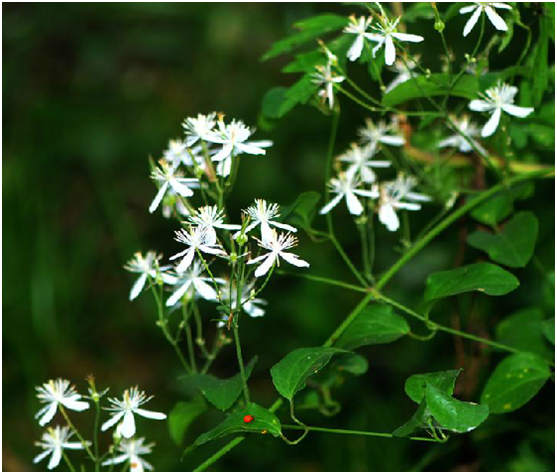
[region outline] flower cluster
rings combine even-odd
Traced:
[[[39,401],[45,406],[38,411],[36,417],[42,427],[48,424],[59,409],[68,425],[64,426],[48,427],[36,445],[42,449],[41,453],[34,458],[35,464],[50,456],[47,468],[51,470],[58,466],[65,455],[64,450],[86,450],[93,461],[99,462],[89,448],[91,443],[83,439],[71,421],[66,410],[82,412],[90,408],[90,403],[82,399],[87,398],[99,407],[99,401],[108,390],[98,394],[90,380],[89,396],[85,397],[79,394],[69,381],[64,379],[51,380],[36,388]],[[152,445],[144,445],[144,438],[135,439],[136,428],[134,415],[153,419],[162,420],[166,418],[165,414],[139,408],[153,397],[148,397],[136,387],[125,391],[121,399],[109,399],[110,407],[103,408],[111,412],[112,416],[102,425],[101,430],[104,431],[117,424],[114,438],[116,444],[111,447],[122,454],[104,462],[103,465],[129,462],[130,472],[138,472],[153,468],[139,456],[150,453]],[[75,436],[80,441],[69,441]]]

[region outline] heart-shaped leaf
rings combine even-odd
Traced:
[[[396,437],[404,437],[409,436],[415,432],[419,430],[427,427],[427,419],[428,413],[425,399],[424,399],[417,410],[414,414],[408,421],[391,433]]]
[[[169,430],[172,439],[177,445],[181,445],[185,435],[190,425],[203,413],[207,410],[207,406],[204,400],[199,396],[188,402],[178,402],[169,414],[168,419]]]
[[[496,336],[497,340],[504,344],[526,352],[532,352],[540,355],[549,357],[550,353],[543,332],[543,312],[538,308],[532,307],[520,311],[509,316],[501,321],[496,328]]]
[[[417,403],[421,403],[425,395],[426,384],[428,384],[438,389],[442,392],[449,396],[453,395],[456,380],[462,369],[458,370],[453,370],[413,375],[406,380],[405,387],[405,392],[411,399]]]

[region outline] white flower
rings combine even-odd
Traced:
[[[163,155],[164,159],[168,162],[168,164],[175,168],[181,163],[185,164],[187,166],[191,166],[193,163],[192,157],[186,146],[185,142],[181,140],[170,140],[168,146],[167,150],[164,151]]]
[[[125,463],[129,463],[130,468],[130,472],[143,472],[147,470],[153,471],[153,466],[142,458],[141,455],[150,454],[154,445],[154,443],[145,444],[145,438],[138,438],[136,439],[122,440],[117,447],[117,450],[122,453],[102,463],[103,466]]]
[[[62,458],[62,451],[65,449],[84,449],[84,448],[81,442],[69,442],[68,440],[71,438],[73,434],[67,426],[63,427],[58,426],[54,428],[48,428],[47,430],[42,436],[40,441],[35,442],[35,445],[43,449],[43,452],[38,455],[33,459],[33,463],[38,463],[50,455],[51,456],[47,467],[50,471],[59,465]]]
[[[350,24],[344,28],[343,32],[349,34],[353,34],[357,36],[347,53],[347,56],[351,62],[358,59],[361,55],[364,45],[365,38],[368,34],[366,31],[371,23],[372,21],[372,17],[365,18],[367,17],[361,16],[358,20],[353,14],[349,18]]]
[[[415,178],[399,176],[396,180],[386,183],[380,187],[379,214],[379,220],[391,231],[396,231],[400,225],[396,210],[400,209],[413,210],[421,210],[421,205],[414,202],[402,202],[403,199],[420,202],[426,202],[432,199],[425,195],[413,192],[412,190],[416,183]]]
[[[452,119],[459,131],[467,137],[481,153],[486,153],[486,151],[473,137],[480,137],[480,131],[476,124],[472,123],[468,115],[464,114],[460,120],[452,117]],[[467,140],[460,134],[456,133],[437,143],[439,148],[451,147],[458,148],[462,153],[467,153],[473,150],[473,149],[468,140]]]
[[[184,230],[176,231],[176,240],[190,247],[170,257],[170,261],[182,257],[184,257],[176,268],[177,273],[183,273],[191,264],[197,251],[215,255],[226,255],[218,243],[215,234],[207,231],[205,228],[192,226],[188,231]]]
[[[354,143],[353,143],[348,151],[338,157],[338,160],[344,162],[349,163],[347,174],[359,176],[363,182],[369,184],[375,182],[376,176],[372,168],[385,168],[391,165],[390,161],[372,160],[372,157],[376,154],[377,150],[376,146],[373,144],[363,148]]]
[[[179,199],[174,191],[171,188],[167,193],[167,195],[163,203],[162,213],[165,218],[171,218],[173,211],[174,211],[181,216],[187,217],[191,214],[189,210],[181,199]]]
[[[378,44],[372,50],[373,57],[375,57],[378,50],[383,46],[385,46],[385,64],[389,66],[394,64],[396,56],[395,46],[393,38],[399,40],[397,41],[419,43],[425,39],[421,36],[397,32],[396,28],[400,20],[400,17],[392,22],[385,18],[383,20],[383,24],[379,24],[378,26],[371,26],[379,33],[374,33],[366,34],[366,37]]]
[[[336,196],[320,210],[320,214],[326,214],[336,206],[342,199],[344,196],[349,212],[353,215],[361,215],[364,209],[356,195],[372,198],[376,198],[379,197],[379,193],[374,189],[369,190],[359,189],[356,187],[360,184],[357,177],[348,173],[340,173],[338,178],[332,178],[329,183],[332,193],[336,194]]]
[[[137,386],[124,391],[122,400],[111,398],[108,399],[112,406],[105,409],[113,413],[112,417],[102,425],[101,430],[105,431],[121,420],[123,421],[117,427],[116,433],[126,438],[130,438],[135,435],[136,430],[134,414],[147,418],[158,420],[166,419],[166,414],[138,408],[152,399],[152,396],[147,397],[143,391],[138,390]]]
[[[210,233],[215,234],[215,240],[216,238],[216,233],[215,228],[230,230],[237,230],[241,229],[241,225],[225,224],[224,221],[224,210],[219,210],[216,205],[212,206],[204,206],[197,209],[196,214],[189,217],[188,221],[195,225],[196,225],[205,229]]]
[[[181,174],[177,172],[175,167],[171,166],[164,161],[160,160],[160,168],[158,167],[153,170],[151,174],[151,178],[160,184],[159,190],[149,208],[149,212],[152,213],[157,209],[169,187],[179,195],[185,197],[189,197],[193,195],[193,191],[188,187],[188,183],[198,183],[198,179],[194,178],[184,178]]]
[[[38,397],[41,403],[47,404],[34,416],[38,421],[40,426],[43,426],[50,422],[56,413],[59,404],[68,409],[76,411],[83,411],[89,408],[89,403],[81,400],[81,395],[79,395],[73,386],[71,386],[69,381],[60,378],[56,380],[51,380],[41,386],[36,387]]]
[[[474,12],[467,22],[463,31],[463,36],[466,37],[477,23],[480,17],[482,12],[485,12],[492,25],[498,30],[507,32],[508,28],[505,22],[498,14],[494,8],[512,10],[512,7],[504,3],[490,2],[474,2],[474,4],[460,9],[458,13],[467,14],[473,11]]]
[[[242,287],[240,298],[242,309],[250,316],[254,318],[261,317],[265,315],[265,309],[261,307],[267,304],[266,300],[258,298],[251,298],[251,294],[256,282],[252,281]],[[222,300],[229,303],[228,304],[233,310],[237,309],[238,304],[238,294],[236,285],[232,284],[232,291],[230,288],[230,282],[225,281],[222,287]],[[226,323],[219,322],[218,327],[223,327]]]
[[[481,137],[487,137],[492,135],[498,127],[502,111],[514,116],[521,118],[528,117],[535,109],[531,107],[521,107],[514,105],[514,98],[518,91],[516,87],[500,82],[497,85],[487,90],[484,94],[480,94],[481,100],[472,100],[469,104],[470,109],[477,112],[491,112],[491,116],[484,126],[481,132]]]
[[[317,72],[312,74],[312,83],[325,86],[317,93],[324,100],[328,101],[329,108],[332,109],[334,105],[334,84],[344,82],[344,77],[333,74],[331,70],[331,64],[321,65],[316,66]]]
[[[192,289],[194,293],[200,295],[203,299],[214,301],[218,299],[218,296],[214,288],[210,285],[212,281],[211,277],[202,275],[204,268],[201,262],[194,260],[193,264],[182,274],[178,274],[174,279],[172,284],[175,289],[173,293],[167,300],[166,305],[170,307],[175,305],[183,296],[188,290]],[[214,279],[218,284],[225,281],[221,279]]]
[[[129,297],[130,301],[135,299],[142,292],[149,277],[155,279],[157,275],[161,277],[164,282],[169,282],[168,276],[163,272],[169,268],[168,266],[162,267],[159,266],[159,261],[163,257],[150,250],[144,257],[140,252],[136,252],[133,258],[123,267],[127,270],[133,273],[140,273],[139,277],[135,282],[131,289]]]
[[[391,69],[398,74],[385,88],[385,94],[393,90],[401,84],[411,79],[412,79],[412,73],[417,66],[416,65],[420,57],[419,55],[415,55],[413,60],[405,62],[401,60],[396,60],[394,64]]]
[[[262,199],[255,199],[255,205],[248,207],[244,212],[251,218],[251,223],[246,227],[245,232],[246,233],[258,226],[261,226],[261,235],[262,239],[271,239],[271,225],[278,228],[292,232],[297,232],[297,229],[289,225],[278,222],[274,219],[280,218],[280,206],[275,203],[267,203],[267,201]]]
[[[297,241],[296,237],[289,233],[283,234],[279,234],[272,228],[270,239],[265,239],[261,240],[257,239],[259,246],[269,251],[269,253],[257,257],[248,261],[247,264],[253,264],[263,261],[255,271],[254,275],[258,278],[264,275],[270,270],[274,263],[280,265],[280,258],[297,267],[309,267],[309,263],[300,259],[297,255],[285,251],[297,245]]]
[[[200,114],[196,117],[189,117],[185,119],[182,125],[186,136],[186,144],[189,148],[200,140],[207,141],[209,136],[212,134],[216,123],[216,114],[215,112],[206,115]]]
[[[358,133],[362,141],[366,144],[374,145],[378,143],[394,146],[401,146],[405,144],[405,140],[403,136],[399,134],[398,128],[398,124],[394,119],[390,125],[383,121],[380,121],[375,124],[370,118],[367,118],[365,122],[365,126],[359,129]]]

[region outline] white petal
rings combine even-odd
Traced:
[[[343,194],[337,194],[333,199],[322,208],[319,212],[319,214],[323,214],[322,215],[327,213],[332,209],[339,203],[343,196]]]
[[[374,172],[368,167],[362,167],[361,172],[361,177],[364,182],[369,184],[375,182],[376,178],[376,176]]]
[[[89,403],[75,399],[76,398],[67,398],[61,403],[69,409],[80,412],[81,411],[87,410],[89,407]]]
[[[402,209],[416,211],[421,209],[421,205],[420,205],[416,203],[412,203],[398,202],[392,205],[398,209]]]
[[[386,226],[389,231],[396,231],[399,227],[399,220],[397,215],[393,207],[389,204],[385,204],[380,207],[379,212],[379,220]]]
[[[396,57],[396,55],[394,43],[390,35],[386,37],[385,42],[385,64],[390,66],[390,65],[394,64]]]
[[[213,255],[218,255],[223,256],[227,254],[220,248],[216,248],[204,245],[200,245],[199,248],[200,251]]]
[[[263,262],[256,270],[254,274],[254,276],[258,278],[266,274],[270,269],[275,261],[275,255],[272,251],[271,253],[267,254],[266,258]]]
[[[132,412],[130,411],[125,413],[122,423],[118,427],[117,431],[124,437],[128,439],[134,436],[136,429],[134,417]]]
[[[363,211],[364,210],[362,205],[356,196],[352,191],[350,191],[345,194],[346,202],[347,206],[350,213],[350,214],[355,215],[361,215]]]
[[[228,224],[217,224],[219,225],[215,225],[215,227],[220,228],[227,230],[237,230],[241,229],[242,226],[240,225]]]
[[[509,114],[517,117],[524,118],[531,114],[534,110],[534,108],[528,107],[522,107],[510,104],[506,104],[502,106],[502,108],[505,112]]]
[[[512,10],[512,7],[504,3],[499,3],[493,2],[489,5],[492,7],[501,9]]]
[[[264,316],[265,312],[265,310],[257,306],[250,301],[247,301],[243,306],[244,311],[250,316],[255,318]]]
[[[274,221],[270,221],[270,225],[271,224],[276,227],[285,230],[296,233],[297,231],[297,229],[289,225],[282,223],[281,223]]]
[[[141,459],[137,456],[135,455],[131,455],[130,458],[130,472],[144,472],[143,464]]]
[[[452,136],[438,142],[438,146],[439,148],[452,147],[457,147],[460,143],[461,141],[458,136]]]
[[[391,35],[400,41],[418,43],[423,41],[424,39],[422,36],[410,34],[394,32]]]
[[[230,143],[226,143],[228,144],[224,145],[223,149],[216,154],[216,155],[212,156],[212,161],[216,161],[216,162],[225,160],[227,158],[231,155],[233,148],[233,147]]]
[[[357,35],[356,39],[353,43],[348,52],[347,55],[350,61],[354,61],[358,59],[361,55],[364,44],[364,39],[362,35]]]
[[[79,442],[67,442],[63,444],[63,448],[66,449],[72,449],[76,450],[80,449],[84,449],[84,447],[83,443]],[[91,443],[87,442],[88,445]]]
[[[481,137],[487,137],[492,135],[496,130],[499,124],[501,113],[501,108],[496,108],[488,121],[484,126],[481,132]]]
[[[460,9],[459,12],[461,14],[466,14],[471,12],[478,7],[474,4]]]
[[[135,299],[140,294],[144,287],[147,280],[147,274],[144,273],[137,279],[132,287],[130,292],[129,299],[131,301]]]
[[[195,252],[195,248],[191,247],[186,253],[184,257],[176,268],[177,273],[183,273],[188,269],[192,262],[194,258]]]
[[[329,108],[332,109],[334,105],[334,89],[332,83],[328,83],[326,86],[328,102]]]
[[[38,455],[33,459],[33,463],[38,463],[47,457],[52,451],[52,449],[47,449]]]
[[[236,146],[239,150],[245,153],[255,155],[262,155],[266,154],[266,150],[263,149],[252,145],[253,144],[247,143],[237,143]]]
[[[209,300],[217,300],[218,296],[215,290],[209,285],[200,279],[195,279],[193,283],[196,290],[204,299]]]
[[[246,263],[249,264],[254,264],[259,262],[266,258],[270,254],[264,254],[266,255],[261,255],[253,259],[251,259]]]
[[[126,454],[122,454],[118,456],[117,456],[102,463],[103,466],[110,465],[118,464],[123,462],[127,461],[127,460],[129,456]]]
[[[382,143],[393,146],[401,146],[405,144],[405,140],[403,137],[399,136],[392,136],[384,135],[378,140]]]
[[[372,51],[372,55],[375,59],[377,51],[383,46],[385,42],[385,38],[381,36],[379,41]]]
[[[217,174],[220,176],[226,177],[230,175],[231,170],[232,160],[231,156],[229,156],[226,158],[217,165]]]
[[[44,426],[51,421],[55,414],[56,414],[57,408],[57,402],[52,402],[48,407],[46,410],[40,410],[42,411],[38,413],[44,412],[44,413],[39,420],[39,424],[40,426]]]
[[[188,281],[179,287],[168,299],[166,303],[166,307],[171,307],[175,305],[182,297],[186,292],[190,286],[192,282],[193,281],[189,280]]]
[[[292,253],[286,252],[280,252],[280,257],[281,257],[286,261],[291,264],[298,267],[309,267],[310,265],[309,263],[299,258],[299,257]]]
[[[121,411],[116,413],[108,420],[101,426],[101,431],[105,431],[114,425],[123,417],[125,412]]]
[[[158,420],[163,420],[167,418],[166,414],[159,412],[138,408],[134,410],[136,414],[137,414],[146,418]]]
[[[266,221],[262,221],[261,224],[261,235],[262,241],[266,243],[271,242],[273,237],[273,233],[269,225]]]
[[[463,32],[463,36],[466,37],[470,32],[476,24],[480,16],[482,11],[481,6],[478,6],[472,15],[467,22],[464,28]]]
[[[173,190],[180,195],[184,197],[189,197],[194,195],[193,191],[187,186],[176,179],[171,179],[169,182]]]
[[[375,42],[380,42],[381,44],[384,40],[384,38],[382,35],[371,33],[364,33],[364,36],[368,39]]]
[[[503,31],[507,31],[509,29],[508,28],[505,22],[494,9],[489,6],[486,6],[485,11],[487,15],[487,16],[493,25],[497,30]]]
[[[475,99],[477,100],[472,100],[469,104],[469,108],[474,111],[479,112],[484,112],[492,110],[496,107],[492,104],[483,100],[481,100]]]
[[[433,199],[429,196],[419,193],[412,192],[408,192],[405,194],[405,198],[416,201],[421,202],[428,202],[432,200]]]
[[[152,213],[157,209],[165,194],[168,187],[168,182],[165,182],[161,187],[156,195],[149,208],[149,212]]]
[[[377,198],[381,195],[380,194],[377,190],[378,189],[363,190],[365,189],[355,189],[357,190],[353,190],[354,194],[370,198]]]
[[[60,463],[62,456],[62,451],[60,447],[55,447],[53,451],[52,450],[52,455],[48,464],[48,469],[51,470],[57,467]]]

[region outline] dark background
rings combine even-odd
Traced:
[[[156,307],[147,295],[132,303],[127,300],[132,277],[121,268],[136,250],[156,249],[168,256],[178,248],[172,239],[175,224],[146,211],[156,190],[149,178],[148,155],[159,157],[169,138],[180,137],[183,117],[216,110],[256,126],[263,94],[274,85],[290,85],[296,78],[279,73],[284,59],[261,63],[259,59],[273,42],[290,32],[292,22],[326,10],[349,14],[354,9],[336,4],[3,4],[3,316],[3,470],[28,470],[37,451],[32,444],[42,433],[32,418],[39,407],[33,387],[53,377],[71,379],[83,394],[86,390],[85,375],[94,374],[100,387],[110,386],[112,396],[135,384],[156,396],[149,408],[169,412],[179,399],[186,399],[176,382],[180,366],[154,323]],[[218,470],[511,470],[553,469],[553,429],[547,429],[547,420],[554,417],[554,388],[550,382],[533,403],[507,417],[493,416],[475,435],[455,437],[448,445],[433,447],[407,441],[314,434],[294,448],[271,439],[252,437],[212,467]],[[358,294],[288,277],[276,277],[263,294],[270,304],[265,319],[246,320],[242,328],[245,357],[260,356],[251,381],[255,401],[265,406],[276,398],[267,370],[293,348],[320,345],[358,301]],[[366,376],[347,379],[336,395],[344,410],[332,420],[306,414],[308,423],[389,432],[408,419],[415,407],[403,392],[404,380],[414,373],[451,369],[458,365],[453,339],[441,333],[427,344],[410,339],[363,350],[371,366]],[[255,196],[289,205],[304,190],[321,190],[330,119],[305,106],[291,114],[271,131],[258,131],[256,139],[272,139],[276,144],[265,157],[246,158],[229,209],[234,221]],[[413,260],[389,287],[390,294],[416,303],[429,272],[451,267],[459,235],[454,229]],[[181,450],[172,443],[165,423],[140,420],[139,433],[158,443],[151,460],[157,470],[190,470],[225,441],[203,447],[180,463]],[[523,285],[512,297],[494,302],[478,296],[480,333],[514,310],[541,300],[538,273],[530,266],[517,273]],[[523,206],[534,210],[540,221],[539,256],[549,270],[552,266],[554,237],[553,184],[546,181]],[[313,244],[302,234],[299,254],[312,263],[312,273],[352,280],[331,246]],[[347,104],[336,152],[354,139],[354,126],[363,123],[363,113]],[[398,236],[379,230],[377,265],[381,270],[394,261]],[[502,357],[494,353],[459,393],[476,401],[490,366]],[[341,238],[350,251],[357,251],[357,235],[343,210],[338,215]],[[229,376],[236,372],[233,348],[228,347],[215,366],[216,375]],[[207,416],[197,422],[186,439],[188,443],[218,420]],[[435,207],[410,218],[416,228],[437,212]],[[441,50],[438,44],[423,52],[424,60],[436,63]],[[76,414],[77,425],[90,430],[87,414]],[[456,19],[454,39],[458,45],[464,19]],[[501,64],[513,60],[512,51],[498,58]],[[468,361],[474,358],[475,348],[465,344]],[[469,248],[467,258],[477,258],[477,253]],[[438,316],[448,322],[448,312]]]

